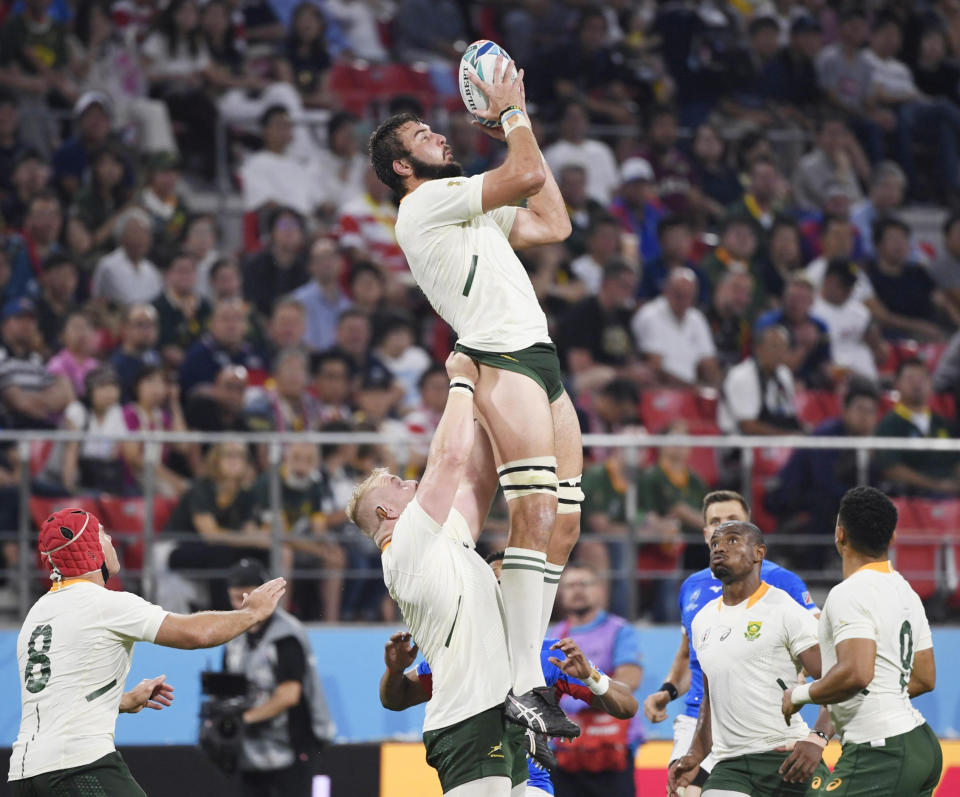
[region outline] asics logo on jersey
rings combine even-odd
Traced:
[[[747,625],[747,629],[743,637],[749,641],[754,641],[759,638],[762,624],[762,621],[750,621]]]
[[[502,743],[498,743],[498,744],[492,747],[491,748],[488,754],[488,757],[493,758],[504,758],[502,751]]]
[[[825,791],[830,792],[834,791],[839,788],[842,783],[842,779],[838,778],[830,782],[826,787]]]
[[[732,629],[728,627],[724,627],[721,633],[720,637],[720,641],[724,641],[729,636],[732,631]]]

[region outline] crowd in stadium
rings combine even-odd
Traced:
[[[448,392],[442,362],[456,339],[414,286],[393,233],[396,204],[368,166],[365,137],[380,116],[412,108],[445,135],[467,174],[481,173],[502,157],[502,148],[469,123],[456,90],[456,66],[465,43],[484,36],[501,43],[526,70],[526,92],[538,139],[568,206],[574,232],[566,242],[521,253],[548,316],[584,432],[953,436],[960,368],[960,5],[952,0],[853,4],[825,2],[473,2],[449,0],[170,0],[23,0],[0,4],[0,410],[3,428],[27,430],[372,431],[417,435],[422,445],[288,446],[280,469],[287,566],[327,571],[323,580],[294,583],[293,606],[307,620],[376,619],[390,615],[378,576],[343,580],[344,569],[378,570],[378,551],[347,523],[343,510],[357,476],[382,463],[416,477]],[[267,557],[272,519],[266,447],[165,445],[155,484],[164,530],[193,533],[168,544],[169,572],[224,569],[243,554]],[[651,445],[639,476],[640,527],[661,542],[641,548],[639,567],[670,572],[704,566],[706,551],[678,543],[680,533],[699,533],[701,496],[712,486],[741,487],[734,455]],[[829,541],[840,495],[858,481],[854,452],[783,451],[758,452],[751,489],[758,521],[767,531],[820,533]],[[34,447],[30,484],[36,497],[82,496],[106,504],[143,494],[143,444],[92,440]],[[578,557],[606,572],[623,558],[628,470],[620,451],[592,449],[583,479],[586,502]],[[955,456],[889,452],[871,459],[870,482],[922,502],[960,497],[960,460]],[[652,579],[638,607],[626,607],[624,583],[611,583],[612,607],[672,620],[676,581]],[[21,462],[10,445],[0,460],[0,528],[17,529]],[[242,233],[229,236],[208,202],[220,181],[243,199]],[[795,564],[818,569],[834,563],[828,546],[804,546]],[[223,605],[227,595],[215,583],[210,597],[194,584],[193,606]],[[17,546],[8,535],[0,565],[17,566]]]

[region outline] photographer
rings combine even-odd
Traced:
[[[254,626],[225,646],[224,671],[246,675],[252,706],[242,714],[244,726],[240,760],[241,794],[246,797],[310,797],[315,754],[333,736],[334,728],[317,675],[314,656],[303,624],[280,608],[266,621]],[[256,560],[242,559],[227,572],[231,604],[241,605],[245,595],[267,580],[263,567]]]

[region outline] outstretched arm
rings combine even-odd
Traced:
[[[638,709],[638,703],[629,685],[601,673],[592,666],[587,658],[574,641],[568,637],[555,643],[551,649],[561,651],[566,658],[549,657],[549,661],[567,675],[577,678],[587,685],[593,694],[591,706],[601,710],[619,719],[628,719],[633,717]]]

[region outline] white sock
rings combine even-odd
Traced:
[[[544,584],[545,552],[508,546],[505,550],[501,574],[501,590],[503,597],[514,694],[520,695],[535,687],[545,685],[540,658],[543,636],[540,632]]]
[[[546,561],[544,574],[543,591],[541,614],[541,638],[546,637],[558,588],[559,581],[563,571],[563,567]]]

